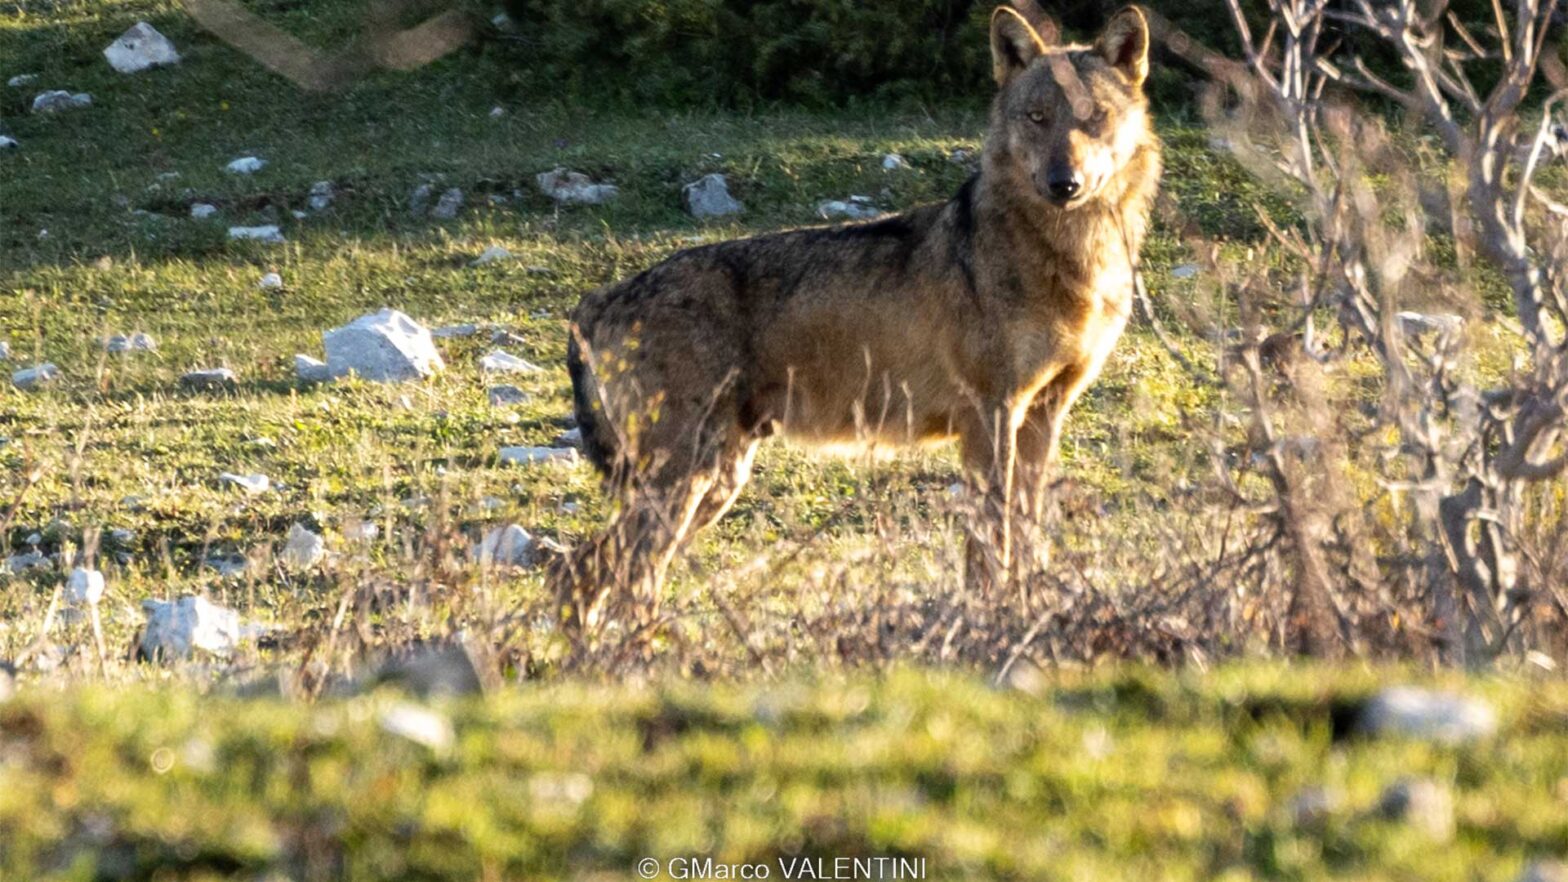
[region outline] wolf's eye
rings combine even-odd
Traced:
[[[1045,120],[1045,116],[1043,112],[1038,110],[1029,111],[1028,117],[1031,121],[1037,124],[1043,124]]]

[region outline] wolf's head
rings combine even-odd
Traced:
[[[1150,138],[1143,84],[1148,72],[1149,31],[1145,16],[1135,7],[1127,7],[1112,17],[1093,46],[1057,45],[1041,36],[1017,10],[1003,6],[993,12],[990,34],[994,76],[1000,88],[993,107],[987,146],[987,165],[1014,179],[1020,188],[1059,209],[1075,208],[1102,196],[1121,170]]]

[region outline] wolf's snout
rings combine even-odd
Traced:
[[[1080,193],[1083,188],[1083,179],[1081,174],[1075,170],[1065,169],[1051,170],[1047,180],[1047,191],[1051,199],[1059,203],[1064,203],[1070,201]]]

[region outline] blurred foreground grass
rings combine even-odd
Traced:
[[[1450,677],[1436,684],[1491,701],[1502,722],[1496,738],[1464,747],[1353,735],[1348,724],[1359,701],[1388,681],[1431,679],[1400,670],[1271,666],[1169,674],[1130,669],[1024,677],[1025,688],[998,689],[967,676],[903,670],[888,675],[722,686],[675,681],[653,686],[559,683],[426,707],[386,691],[306,707],[150,687],[27,691],[0,708],[0,877],[8,879],[631,879],[640,858],[712,857],[714,863],[767,862],[781,879],[780,857],[923,857],[928,879],[1283,879],[1510,880],[1531,860],[1568,854],[1568,685],[1524,676]],[[1430,779],[1453,796],[1453,827],[1379,815],[1380,792],[1407,776]],[[393,731],[431,711],[435,739],[426,745]],[[1318,818],[1303,818],[1318,788],[1328,809]]]

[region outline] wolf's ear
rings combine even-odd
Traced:
[[[1045,51],[1045,46],[1039,35],[1023,16],[1010,7],[1003,6],[995,9],[991,18],[990,38],[993,64],[993,75],[998,85],[1004,84],[1014,75]]]
[[[1142,84],[1148,73],[1148,53],[1150,40],[1147,19],[1137,6],[1127,6],[1111,18],[1096,43],[1096,50],[1109,64],[1123,73],[1135,87]]]

